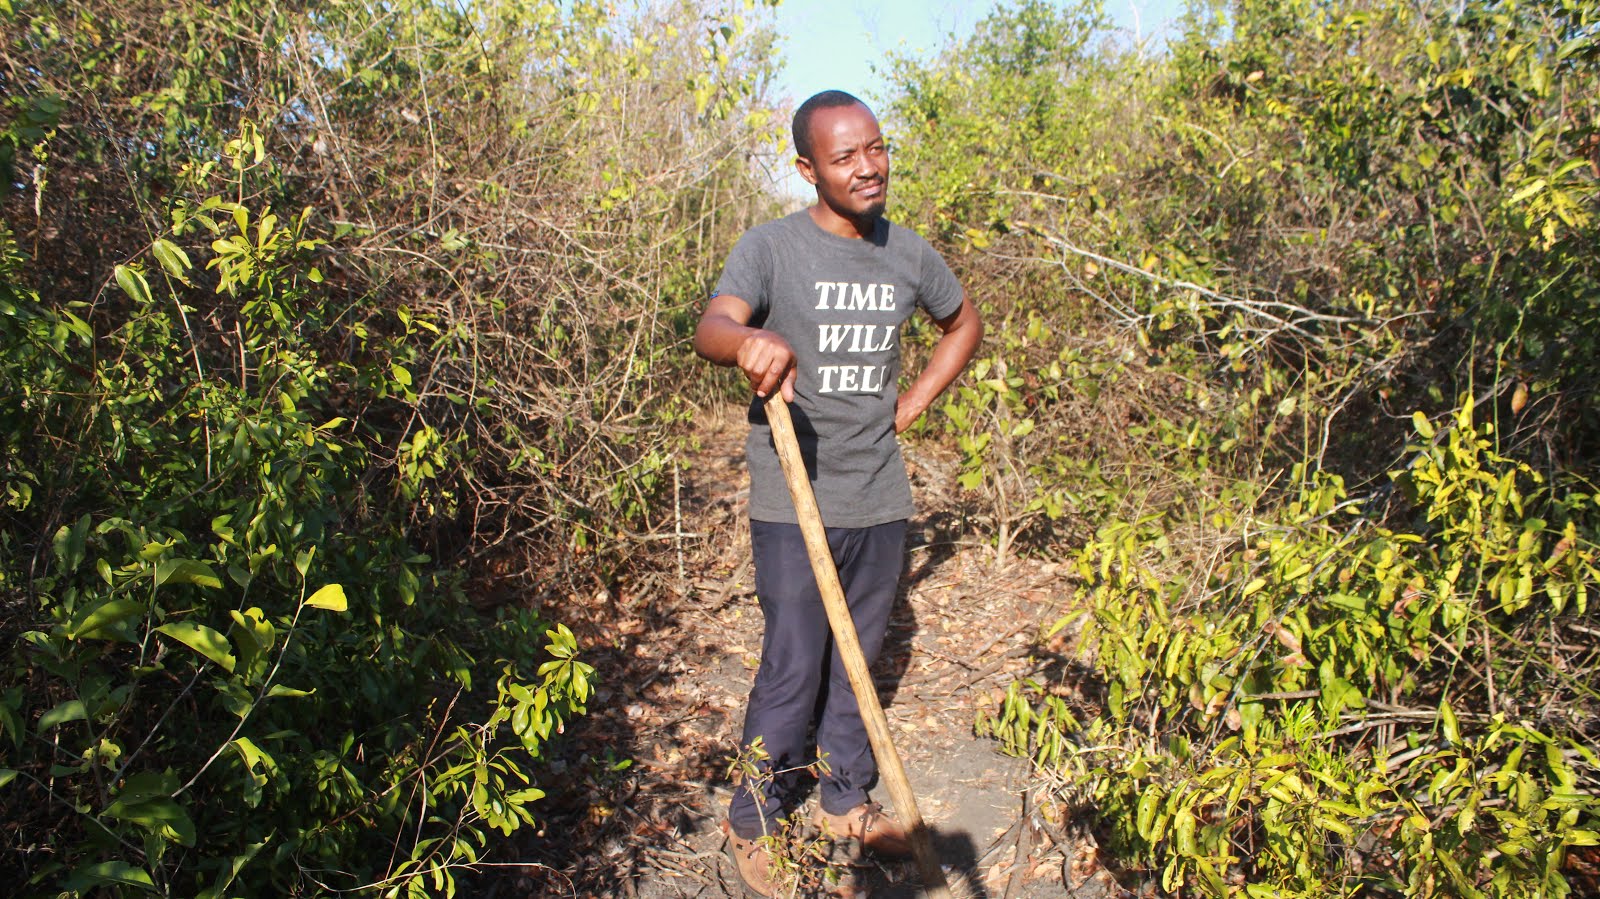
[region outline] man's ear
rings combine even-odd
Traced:
[[[812,162],[808,158],[801,156],[796,156],[794,161],[796,169],[804,180],[809,184],[816,185],[817,181],[817,177]]]

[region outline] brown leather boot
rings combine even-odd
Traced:
[[[720,826],[727,838],[727,849],[738,877],[748,896],[770,899],[779,895],[779,888],[772,878],[771,857],[765,845],[756,840],[744,839],[733,830],[730,822],[724,820]]]
[[[865,849],[884,857],[900,859],[908,858],[913,854],[907,831],[876,802],[867,801],[843,815],[831,815],[819,807],[812,821],[828,836],[851,838],[859,841]]]

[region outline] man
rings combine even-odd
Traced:
[[[978,314],[939,255],[918,235],[883,219],[889,183],[889,152],[875,116],[861,101],[838,90],[813,95],[797,109],[792,126],[798,172],[817,190],[814,206],[750,230],[738,241],[695,332],[694,350],[713,363],[740,367],[754,389],[747,453],[751,475],[750,517],[757,592],[765,623],[761,660],[747,708],[742,745],[760,740],[767,754],[760,777],[746,778],[736,791],[725,826],[745,886],[764,896],[775,893],[762,836],[773,831],[805,763],[806,736],[815,713],[817,748],[828,764],[819,786],[818,824],[884,855],[909,855],[905,831],[867,797],[877,772],[858,707],[836,649],[765,418],[764,399],[777,389],[789,403],[847,601],[869,666],[881,648],[902,568],[907,520],[914,508],[896,437],[920,416],[971,360],[983,333]],[[942,332],[928,364],[904,393],[898,392],[900,327],[921,306]]]

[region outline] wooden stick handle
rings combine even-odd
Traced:
[[[921,817],[867,665],[829,547],[825,531],[798,444],[790,412],[780,392],[775,390],[765,404],[766,414],[833,635],[855,695],[874,754],[895,807],[909,835],[926,893],[935,899],[949,899],[950,894],[944,873],[932,848],[929,831]]]

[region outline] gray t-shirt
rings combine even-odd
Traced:
[[[844,238],[825,231],[803,210],[749,230],[732,249],[714,295],[731,295],[745,301],[754,312],[750,324],[782,335],[796,352],[798,370],[792,411],[799,442],[826,527],[865,527],[910,517],[914,512],[909,485],[894,431],[901,326],[919,305],[939,320],[958,312],[963,298],[961,287],[939,254],[920,235],[880,218],[871,239]],[[750,518],[761,521],[794,523],[796,518],[760,399],[752,400],[747,454],[751,476]]]

